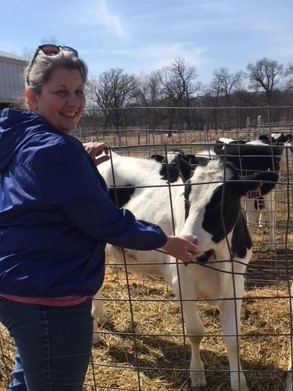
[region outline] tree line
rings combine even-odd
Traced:
[[[183,130],[211,128],[216,130],[220,129],[242,128],[246,126],[248,120],[251,126],[256,126],[257,117],[261,116],[263,122],[292,122],[293,70],[293,65],[285,66],[277,61],[265,58],[253,63],[249,63],[246,70],[233,73],[227,68],[219,68],[214,71],[211,82],[205,85],[199,81],[196,67],[187,63],[183,58],[176,58],[170,65],[154,71],[147,75],[138,76],[126,73],[121,69],[110,69],[97,76],[91,76],[87,88],[88,105],[83,121],[94,121],[96,125],[104,129],[113,128],[121,129],[136,126],[153,130],[162,128]]]

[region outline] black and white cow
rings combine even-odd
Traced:
[[[150,156],[150,158],[159,162],[166,163],[174,162],[175,158],[180,158],[190,163],[191,164],[197,164],[196,156],[197,155],[184,153],[182,150],[176,149],[172,149],[168,151],[167,151],[165,155],[157,154],[157,153]]]
[[[137,218],[150,221],[162,227],[166,234],[187,235],[197,236],[199,251],[194,261],[186,266],[165,253],[160,251],[142,252],[108,246],[107,251],[109,261],[121,265],[127,265],[128,271],[140,274],[161,276],[169,284],[180,301],[187,333],[191,344],[191,356],[190,373],[192,387],[198,387],[206,385],[203,362],[200,357],[200,344],[204,331],[204,326],[196,311],[194,300],[198,298],[207,299],[210,304],[219,306],[221,310],[221,323],[229,360],[232,391],[247,391],[246,379],[242,370],[239,356],[240,312],[244,288],[244,274],[252,252],[252,244],[246,223],[241,212],[240,198],[248,191],[260,186],[264,188],[271,187],[270,182],[276,180],[276,174],[268,172],[250,175],[242,179],[231,164],[224,166],[221,160],[207,160],[195,168],[177,158],[176,164],[163,164],[152,160],[112,155],[114,173],[110,161],[98,166],[105,179],[113,198],[117,198],[119,207],[124,207],[132,211]],[[104,316],[100,301],[93,301],[93,318],[97,319]]]
[[[238,141],[231,139],[219,138],[214,146],[214,150],[217,155],[233,163],[238,170],[242,175],[246,175],[254,173],[270,171],[278,173],[280,168],[280,164],[283,151],[283,144],[278,142],[274,144],[269,143],[265,143],[261,140],[245,141]],[[252,238],[257,225],[262,226],[266,225],[265,221],[268,220],[269,232],[268,247],[275,247],[276,229],[276,202],[275,189],[278,179],[278,175],[276,175],[276,179],[273,185],[269,191],[264,191],[264,188],[260,189],[255,193],[247,193],[245,201],[245,207],[249,230]]]
[[[264,143],[269,144],[277,144],[281,145],[292,141],[292,135],[290,134],[285,134],[281,132],[274,132],[270,134],[261,134],[258,136],[258,140],[260,140]]]
[[[209,159],[215,159],[216,155],[214,151],[208,150],[202,150],[199,152],[193,154],[184,152],[182,149],[171,149],[166,152],[165,156],[164,156],[160,154],[153,154],[150,158],[159,162],[164,163],[171,163],[175,162],[176,159],[179,158],[189,163],[193,166],[200,164],[202,160]]]

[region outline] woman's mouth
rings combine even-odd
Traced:
[[[77,113],[75,112],[63,112],[60,114],[64,117],[72,119],[76,117]]]

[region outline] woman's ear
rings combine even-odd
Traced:
[[[28,105],[31,110],[37,110],[38,108],[38,104],[37,99],[35,94],[31,88],[26,88],[25,93],[25,98]]]

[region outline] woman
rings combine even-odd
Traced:
[[[87,67],[73,48],[42,44],[37,50],[25,73],[25,98],[29,110],[4,109],[0,121],[0,321],[6,326],[16,345],[15,365],[9,390],[20,391],[81,391],[91,354],[92,334],[91,300],[103,283],[105,256],[104,250],[107,242],[120,247],[143,250],[160,248],[184,262],[192,261],[197,248],[195,241],[177,237],[167,237],[159,227],[147,222],[136,220],[130,211],[116,208],[108,195],[105,183],[96,168],[96,164],[108,159],[106,146],[102,143],[90,144],[86,148],[75,138],[70,135],[78,123],[86,104],[84,90],[87,77]]]

